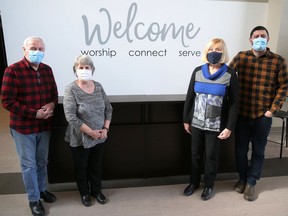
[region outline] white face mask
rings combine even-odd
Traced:
[[[77,76],[79,80],[88,81],[92,79],[92,70],[88,69],[77,69],[76,72]]]

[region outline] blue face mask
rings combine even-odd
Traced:
[[[220,61],[222,57],[222,53],[220,52],[211,52],[207,54],[207,58],[208,62],[212,64],[216,64]]]
[[[259,37],[253,40],[253,44],[252,46],[255,51],[262,51],[266,49],[267,45],[267,39],[265,38]]]
[[[33,50],[29,50],[29,56],[30,62],[36,64],[40,64],[42,61],[44,57],[44,52],[40,51],[36,50],[38,51]]]

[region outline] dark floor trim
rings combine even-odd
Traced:
[[[103,188],[119,188],[130,187],[149,186],[162,185],[177,184],[181,184],[188,183],[190,177],[186,176],[174,176],[170,177],[157,178],[141,179],[133,179],[115,180],[103,181]],[[25,193],[25,189],[23,184],[22,177],[21,173],[2,173],[0,176],[0,195],[11,194],[21,194]],[[288,157],[280,159],[281,158],[270,158],[265,160],[264,163],[262,173],[262,177],[284,176],[288,176]],[[48,187],[54,191],[73,190],[77,190],[75,183],[63,183],[61,184],[53,184]],[[217,181],[226,180],[237,179],[237,173],[219,173],[217,177]]]

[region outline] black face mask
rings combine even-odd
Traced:
[[[208,62],[212,64],[216,64],[220,61],[222,57],[222,53],[218,52],[211,52],[207,54],[207,58]]]

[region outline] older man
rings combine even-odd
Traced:
[[[10,126],[11,134],[14,140],[21,165],[23,179],[26,191],[28,195],[30,209],[33,215],[41,216],[45,214],[45,210],[40,199],[50,203],[54,202],[56,198],[54,195],[46,190],[47,167],[48,161],[48,154],[51,125],[51,118],[53,115],[53,111],[58,100],[58,93],[56,84],[51,67],[42,62],[45,50],[45,45],[42,39],[38,37],[28,37],[24,42],[23,48],[24,54],[24,58],[6,68],[3,78],[2,89],[2,99],[3,107],[10,112]]]

